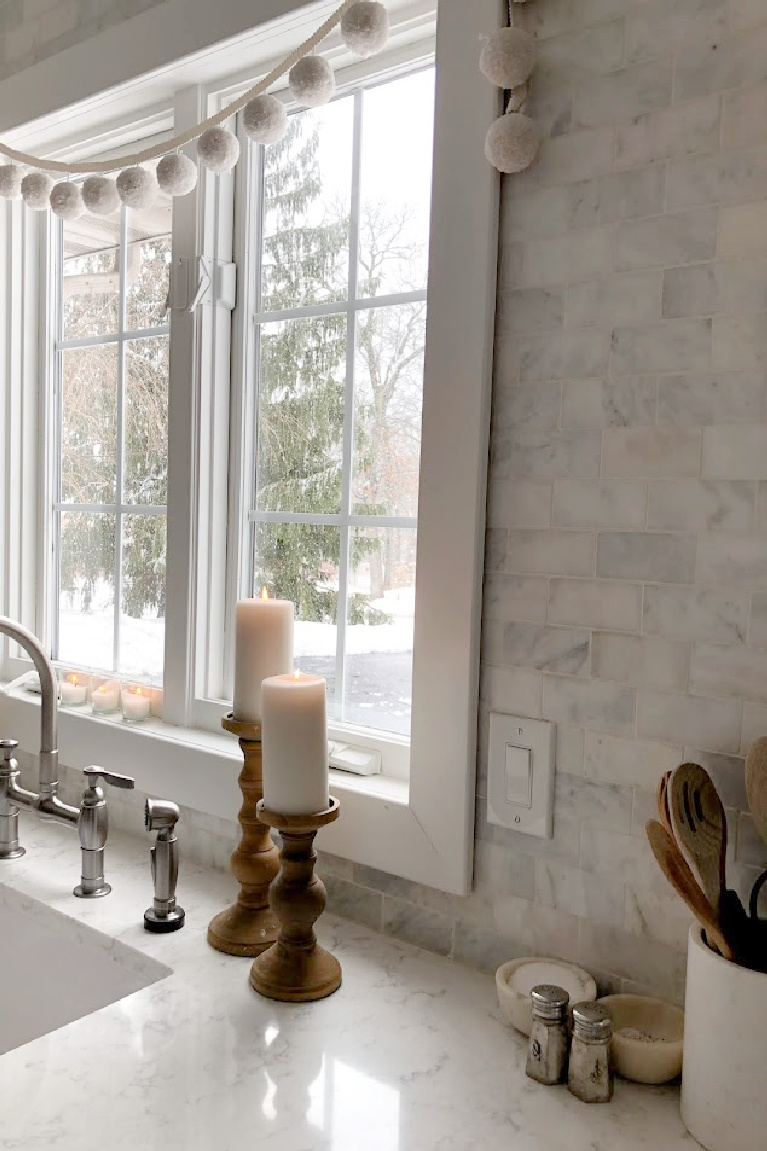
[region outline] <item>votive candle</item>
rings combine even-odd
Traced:
[[[323,677],[297,672],[267,678],[263,681],[261,691],[264,804],[267,809],[284,815],[313,813],[325,810],[329,805],[328,743],[326,709],[326,682]]]
[[[61,703],[66,706],[78,706],[84,704],[87,698],[88,677],[82,673],[69,672],[61,680],[59,686]]]
[[[149,718],[151,707],[151,693],[148,687],[137,685],[132,685],[122,690],[122,705],[123,719],[129,722],[141,722]]]
[[[94,713],[110,713],[118,710],[120,699],[120,685],[115,681],[108,680],[95,687],[92,693],[91,699],[92,709]]]
[[[261,683],[267,678],[290,672],[293,667],[293,642],[294,606],[292,602],[269,597],[267,589],[263,588],[259,597],[240,601],[236,604],[235,631],[235,665],[233,715],[236,720],[247,723],[261,722]]]

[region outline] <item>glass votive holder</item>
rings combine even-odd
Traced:
[[[151,689],[148,684],[132,683],[122,687],[122,713],[123,721],[127,723],[142,723],[150,717],[151,709]]]
[[[153,681],[150,685],[150,714],[152,717],[162,719],[164,694],[162,684],[158,682]]]
[[[92,682],[91,701],[92,713],[98,715],[108,715],[120,711],[121,687],[119,682],[111,678],[93,677]]]
[[[87,705],[90,688],[90,676],[81,670],[59,669],[58,673],[59,683],[59,699],[62,707],[79,707]]]

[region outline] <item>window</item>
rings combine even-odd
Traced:
[[[164,640],[167,476],[169,329],[166,317],[171,254],[170,201],[160,198],[154,207],[141,212],[124,210],[106,218],[88,214],[75,221],[59,222],[58,301],[56,356],[57,432],[55,454],[53,637],[52,651],[60,661],[106,671],[156,677],[162,674]]]
[[[434,108],[434,70],[429,68],[347,93],[323,109],[292,114],[284,141],[261,151],[257,181],[261,224],[256,234],[257,398],[253,497],[249,520],[253,551],[251,594],[261,583],[296,604],[296,661],[301,667],[326,677],[331,716],[336,720],[409,737],[410,727],[419,471]]]

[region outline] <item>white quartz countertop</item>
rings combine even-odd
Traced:
[[[543,1088],[524,1077],[525,1041],[499,1021],[493,980],[341,920],[323,917],[318,934],[341,960],[344,976],[342,988],[328,1000],[312,1005],[277,1004],[259,997],[248,985],[249,961],[222,956],[205,943],[210,917],[231,902],[236,889],[232,878],[182,862],[178,896],[187,913],[186,928],[169,936],[146,934],[141,917],[151,901],[148,843],[113,832],[107,847],[107,877],[114,891],[104,900],[78,901],[70,894],[79,874],[79,842],[72,830],[22,814],[22,841],[29,851],[23,859],[0,862],[1,883],[168,965],[173,974],[126,998],[0,1057],[0,1147],[5,1151],[62,1148],[66,1151],[270,1151],[598,1151],[691,1151],[698,1146],[685,1132],[679,1117],[677,1089],[648,1089],[618,1081],[613,1104],[599,1107],[579,1103],[563,1088]],[[0,996],[35,996],[35,987],[0,985]]]

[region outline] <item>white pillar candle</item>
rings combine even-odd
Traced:
[[[120,699],[120,688],[119,684],[113,681],[108,681],[98,686],[93,690],[91,700],[93,713],[109,713],[118,710]]]
[[[151,692],[148,687],[136,686],[130,686],[122,691],[122,704],[123,718],[130,722],[140,722],[149,718],[151,706]]]
[[[264,803],[267,809],[282,814],[307,814],[325,810],[329,805],[328,774],[328,749],[326,707],[326,683],[323,677],[297,672],[289,675],[281,675],[265,679],[262,685],[262,727]]]
[[[290,672],[293,667],[293,637],[294,607],[293,602],[269,598],[265,587],[258,598],[239,601],[236,606],[235,663],[233,717],[240,722],[257,723],[261,721],[261,683],[267,678]]]

